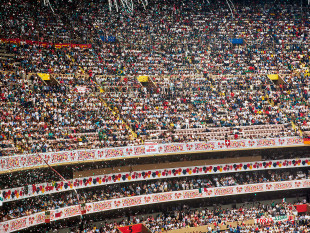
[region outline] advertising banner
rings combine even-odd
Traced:
[[[81,162],[88,161],[105,160],[128,157],[143,156],[178,153],[206,152],[210,151],[223,150],[254,149],[268,147],[276,147],[291,146],[304,145],[303,139],[298,137],[286,137],[284,138],[252,139],[230,140],[228,144],[225,140],[221,141],[195,142],[187,143],[177,143],[165,144],[147,143],[146,145],[115,148],[110,148],[86,150],[65,151],[57,152],[33,154],[25,154],[13,156],[1,157],[0,160],[0,172],[13,171],[19,169],[27,169],[34,167],[47,166],[43,160],[44,159],[51,165],[57,165],[81,161]]]
[[[12,201],[42,195],[68,191],[75,189],[80,189],[118,183],[130,182],[157,179],[173,178],[189,176],[194,176],[210,174],[228,173],[239,172],[265,170],[274,169],[295,168],[310,167],[310,158],[303,158],[298,160],[293,159],[287,160],[275,160],[250,162],[236,163],[220,164],[196,166],[182,167],[148,170],[132,172],[127,172],[108,174],[72,179],[67,182],[60,181],[56,181],[52,183],[44,183],[29,185],[25,187],[19,187],[2,190],[0,190],[0,197],[2,197],[4,202]],[[251,188],[254,190],[246,190],[246,192],[255,192],[262,191],[263,187],[263,183],[259,186],[248,186],[247,189]],[[289,189],[291,184],[279,183],[277,189]],[[308,186],[310,185],[306,181],[302,185]],[[300,187],[302,184],[297,182],[295,185]]]
[[[224,187],[210,188],[202,190],[203,191],[197,189],[172,192],[159,193],[155,194],[137,196],[114,199],[92,203],[86,203],[86,214],[135,206],[177,201],[189,199],[204,198],[210,198],[219,196],[236,195],[257,192],[263,192],[283,190],[281,187],[286,187],[287,190],[291,189],[310,188],[310,179],[303,180],[297,180],[278,182],[274,182],[232,186]],[[41,212],[35,214],[20,218],[7,221],[0,223],[0,232],[4,233],[17,231],[28,227],[40,224],[45,222],[45,212]],[[81,209],[80,205],[71,206],[50,211],[50,221],[54,221],[81,215]],[[290,216],[281,216],[277,217],[264,217],[260,219],[256,219],[256,223],[268,223],[268,221],[276,222],[289,220]]]

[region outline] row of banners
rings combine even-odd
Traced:
[[[269,147],[280,147],[287,146],[304,145],[302,138],[296,137],[284,137],[282,138],[250,139],[234,140],[201,142],[181,143],[161,144],[151,143],[139,146],[132,146],[117,148],[110,148],[87,150],[79,150],[47,153],[31,154],[26,154],[13,156],[1,157],[0,162],[0,172],[17,170],[18,169],[28,169],[42,166],[46,166],[44,160],[51,165],[57,165],[75,162],[93,161],[100,160],[105,160],[119,158],[125,158],[140,156],[146,156],[163,154],[180,153],[203,152],[222,150],[251,149]]]
[[[163,169],[148,170],[135,172],[128,172],[109,174],[79,178],[68,180],[68,182],[60,181],[49,183],[45,183],[35,184],[24,187],[20,187],[1,190],[0,194],[3,198],[3,202],[8,202],[41,195],[67,191],[78,189],[86,188],[118,183],[157,179],[168,178],[175,178],[180,177],[213,174],[237,172],[252,171],[274,169],[310,167],[310,158],[302,158],[304,159],[277,160],[235,163],[210,165],[187,167],[182,167]]]
[[[90,48],[92,47],[91,44],[81,44],[63,43],[58,43],[44,42],[38,41],[26,40],[15,38],[14,39],[0,38],[0,41],[4,43],[19,44],[27,44],[31,45],[36,44],[45,47],[51,46],[55,46],[55,48],[71,47],[72,48],[78,47],[81,48]]]
[[[278,182],[261,183],[255,184],[232,186],[216,188],[209,188],[201,191],[197,189],[193,190],[188,190],[145,195],[130,197],[114,199],[91,203],[86,203],[86,212],[87,214],[111,210],[119,209],[136,206],[160,203],[181,200],[201,198],[207,198],[230,195],[234,195],[252,193],[274,191],[295,189],[310,188],[310,179],[305,179],[303,180],[297,180]],[[45,222],[45,212],[41,212],[32,215],[0,223],[0,232],[6,233],[8,232],[12,232],[30,227],[36,225],[41,224]],[[81,215],[81,209],[80,205],[73,206],[62,208],[55,210],[50,210],[50,221],[54,221]]]

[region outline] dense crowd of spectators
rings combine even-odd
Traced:
[[[93,48],[84,54],[78,54],[77,59],[79,65],[86,67],[94,73],[107,74],[114,74],[118,69],[129,75],[146,74],[175,74],[179,75],[192,74],[200,70],[210,74],[244,74],[253,70],[262,73],[282,72],[286,73],[299,68],[309,61],[307,40],[309,31],[309,23],[306,19],[309,13],[306,6],[302,12],[294,0],[285,3],[265,0],[255,4],[234,3],[233,16],[224,0],[209,5],[202,1],[195,2],[185,1],[174,2],[158,0],[149,5],[145,11],[137,6],[132,15],[125,12],[108,12],[107,5],[101,2],[83,1],[76,1],[71,4],[59,4],[54,6],[55,14],[41,2],[25,1],[21,3],[15,0],[10,0],[1,6],[3,13],[0,18],[4,23],[1,27],[1,35],[5,38],[16,38],[29,39],[35,41],[92,44]],[[57,55],[57,51],[47,53],[37,49],[45,65],[57,70],[66,70],[69,61],[64,63],[59,62],[48,64],[51,59]],[[106,43],[102,45],[99,37],[103,32],[105,36],[115,36],[117,43]],[[243,38],[246,45],[234,48],[229,41],[234,38]],[[92,53],[97,56],[92,62],[84,61],[84,57],[89,60]],[[66,60],[64,49],[58,55]],[[33,53],[34,57],[27,58],[35,61],[37,53]],[[33,69],[40,67],[36,65]]]
[[[132,217],[130,221],[120,220],[122,221],[107,221],[99,226],[94,225],[91,221],[84,220],[82,224],[78,227],[71,227],[69,232],[106,233],[117,233],[119,227],[142,223],[153,233],[163,233],[172,230],[193,227],[206,226],[205,232],[211,233],[216,232],[223,232],[227,233],[240,232],[287,232],[291,233],[296,232],[308,232],[308,228],[310,224],[308,216],[296,216],[292,215],[296,208],[290,203],[278,203],[272,202],[269,204],[264,204],[260,203],[256,206],[251,207],[241,206],[238,208],[224,208],[220,207],[214,208],[210,208],[190,209],[189,206],[185,205],[180,209],[166,213],[164,213],[153,215]],[[262,217],[271,217],[286,216],[284,215],[294,216],[291,220],[280,222],[270,222],[262,224],[253,223],[249,225],[245,225],[244,223],[249,220],[258,219]],[[231,224],[238,221],[238,223],[236,227]],[[227,229],[223,231],[220,227],[226,227]]]
[[[119,13],[108,11],[108,5],[102,2],[76,0],[70,3],[45,5],[45,1],[9,0],[0,5],[0,37],[6,39],[19,39],[50,43],[45,46],[26,41],[16,44],[0,42],[0,50],[10,55],[10,59],[4,59],[0,51],[0,157],[17,154],[138,145],[147,141],[162,143],[296,136],[303,132],[310,132],[309,97],[310,78],[308,69],[310,53],[309,42],[309,7],[299,8],[294,0],[282,1],[264,1],[254,4],[235,3],[230,9],[224,0],[208,4],[204,1],[171,1],[155,0],[144,9],[137,5],[131,14],[122,9]],[[163,192],[287,180],[308,177],[308,174],[269,171],[239,174],[138,182],[128,185],[116,184],[80,192],[81,202],[91,202],[123,197]],[[234,210],[222,210],[182,211],[166,216],[151,217],[144,219],[135,219],[133,223],[142,222],[154,232],[185,227],[212,224],[216,226],[230,220],[244,220],[256,218],[262,215],[284,215],[293,210],[292,205],[280,204],[273,206],[264,206]],[[0,213],[2,221],[50,209],[79,204],[75,194],[71,192],[49,195],[4,204]],[[299,217],[299,221],[263,226],[239,226],[235,229],[231,228],[229,232],[252,232],[307,231],[308,221]],[[20,173],[6,175],[14,180],[9,185],[15,187],[43,181],[59,180],[58,176],[51,173],[46,178],[43,171],[38,170],[19,178]],[[115,232],[121,222],[108,224],[100,229],[84,228],[83,232]],[[54,47],[56,43],[90,44],[86,47]],[[115,36],[116,42],[104,43],[99,36]],[[149,82],[143,84],[137,80],[137,75],[149,75]],[[51,73],[51,81],[40,79],[36,73]],[[280,73],[280,80],[273,82],[266,75]],[[233,45],[231,39],[243,39],[242,45]],[[71,177],[71,171],[65,171],[65,177]],[[0,187],[7,187],[7,180]]]
[[[259,224],[245,225],[239,225],[235,227],[228,225],[227,230],[219,230],[222,228],[216,224],[221,225],[222,221],[222,217],[217,218],[212,215],[212,211],[207,212],[206,210],[200,211],[190,211],[186,214],[182,212],[180,213],[185,219],[180,221],[179,216],[158,216],[157,218],[151,217],[151,216],[145,219],[137,219],[136,221],[141,222],[150,228],[152,233],[162,233],[166,232],[170,230],[179,229],[198,226],[211,225],[204,230],[204,232],[212,233],[219,232],[231,233],[238,232],[238,233],[253,232],[259,233],[268,232],[272,233],[279,232],[286,232],[291,233],[296,232],[300,232],[307,233],[309,229],[310,223],[309,219],[303,216],[295,218],[297,222],[293,221],[280,222],[263,225]],[[95,227],[88,223],[88,227],[85,227],[82,231],[79,229],[72,229],[71,233],[76,232],[97,233],[111,233],[118,232],[119,224],[106,224],[106,226],[99,227]],[[241,218],[245,214],[257,211],[256,207],[252,209],[241,208],[237,210],[231,210],[223,211],[222,215],[225,219],[226,214],[232,214],[234,213]],[[212,228],[212,224],[216,226]],[[207,213],[207,216],[203,215]],[[120,225],[123,223],[121,221]]]
[[[211,80],[204,77],[182,77],[178,76],[166,77],[156,77],[154,81],[159,87],[156,93],[150,94],[142,90],[136,93],[124,92],[105,93],[104,98],[110,105],[117,108],[122,116],[138,135],[145,139],[160,142],[176,142],[218,140],[246,138],[256,138],[290,136],[296,135],[295,131],[291,129],[290,121],[295,120],[302,126],[308,126],[308,95],[300,93],[300,98],[306,98],[304,102],[292,110],[293,102],[287,104],[279,100],[275,105],[270,102],[274,94],[280,92],[266,76],[253,76],[244,77],[224,77]],[[293,99],[285,93],[281,92],[281,97]]]
[[[113,147],[140,144],[146,140],[162,143],[217,140],[248,138],[282,137],[300,135],[298,129],[309,130],[309,117],[308,78],[302,76],[295,78],[301,82],[300,89],[277,88],[265,77],[252,76],[244,78],[233,77],[211,80],[202,77],[195,79],[189,77],[183,78],[172,77],[168,80],[173,87],[167,87],[164,83],[166,79],[157,77],[158,88],[156,93],[151,94],[145,91],[143,87],[138,87],[135,92],[110,92],[100,93],[101,86],[97,83],[95,78],[85,75],[78,75],[55,76],[56,86],[49,86],[35,75],[26,80],[16,73],[2,74],[2,79],[1,148],[0,154],[48,152],[86,148],[90,149],[106,147]],[[256,81],[248,86],[243,83],[247,78]],[[132,134],[133,130],[137,134],[137,140]],[[290,124],[295,121],[295,128]]]
[[[299,130],[309,131],[309,81],[307,70],[309,51],[307,40],[309,31],[308,11],[296,7],[293,0],[285,3],[265,1],[250,6],[239,3],[234,4],[233,16],[228,6],[221,1],[210,4],[182,1],[175,3],[160,0],[153,1],[145,11],[137,6],[132,15],[125,12],[108,12],[108,7],[100,2],[76,1],[72,3],[57,5],[52,4],[53,14],[50,7],[38,2],[9,0],[0,7],[5,11],[0,16],[4,23],[0,29],[3,38],[17,38],[52,43],[46,46],[33,43],[1,44],[8,53],[13,54],[16,61],[13,65],[1,61],[0,69],[16,71],[10,74],[1,74],[2,121],[1,128],[1,155],[9,155],[13,153],[29,153],[140,144],[146,140],[160,143],[290,136],[300,134]],[[33,72],[51,73],[57,82],[52,85],[41,80]],[[55,48],[53,43],[71,43],[91,44],[91,48],[69,47]],[[279,72],[284,82],[275,84],[265,75]],[[137,75],[150,75],[149,86],[144,86],[136,80]],[[99,37],[104,31],[104,36],[116,36],[115,43],[104,43]],[[241,38],[245,42],[240,45],[233,45],[230,39]],[[138,139],[134,140],[135,133]]]
[[[89,76],[59,78],[57,81],[63,85],[49,86],[44,84],[44,81],[33,75],[27,81],[17,74],[1,74],[1,136],[1,149],[0,153],[3,155],[10,155],[14,153],[26,153],[47,152],[85,148],[91,149],[103,147],[122,146],[127,145],[130,135],[126,126],[101,100],[96,94],[97,87]]]
[[[4,203],[0,213],[2,221],[14,218],[16,218],[51,209],[56,209],[72,205],[76,205],[82,203],[96,202],[111,199],[158,193],[186,190],[200,189],[204,190],[206,188],[231,186],[249,184],[269,182],[284,181],[299,179],[304,179],[308,178],[308,171],[284,170],[276,170],[272,171],[261,171],[242,173],[215,175],[188,177],[173,179],[163,179],[155,181],[148,181],[119,184],[100,186],[96,188],[84,189],[76,190],[79,194],[79,199],[74,191],[70,191],[24,199],[17,201]]]

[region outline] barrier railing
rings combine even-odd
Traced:
[[[44,160],[51,165],[61,165],[73,163],[77,163],[98,161],[116,159],[132,158],[141,156],[141,157],[158,155],[179,154],[186,153],[205,152],[227,150],[254,149],[305,145],[302,138],[296,137],[285,137],[281,138],[249,139],[234,140],[224,141],[226,140],[218,141],[197,142],[181,143],[157,144],[152,143],[144,145],[97,149],[83,150],[67,151],[32,154],[25,154],[13,156],[0,157],[0,173],[10,172],[15,170],[37,168],[46,166]]]
[[[214,174],[232,173],[237,172],[254,171],[276,169],[310,167],[310,158],[301,158],[303,159],[276,160],[234,163],[221,164],[197,166],[180,167],[161,169],[147,170],[134,172],[125,172],[94,176],[84,177],[68,180],[68,182],[60,181],[28,185],[28,187],[19,187],[2,190],[0,190],[0,197],[3,196],[3,202],[13,201],[37,196],[50,194],[92,187],[97,187],[111,184],[160,179],[173,178]]]
[[[91,203],[86,203],[86,214],[88,214],[137,206],[185,200],[203,198],[209,198],[223,196],[265,192],[297,189],[310,188],[310,179],[305,179],[303,180],[297,180],[278,182],[273,182],[254,184],[211,188],[200,190],[197,189],[193,190],[188,190],[145,195],[115,199]],[[0,232],[4,233],[17,231],[22,229],[41,224],[45,222],[45,212],[41,212],[32,215],[0,223]],[[62,208],[55,210],[50,210],[50,221],[55,221],[81,215],[80,204],[68,207]]]

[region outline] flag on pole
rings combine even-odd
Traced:
[[[60,218],[62,215],[62,210],[61,212],[58,208],[55,213],[55,218]]]
[[[45,214],[45,223],[50,223],[50,211],[46,211]]]
[[[87,204],[83,203],[80,205],[81,209],[81,214],[83,214],[81,215],[86,214],[86,205]]]
[[[199,193],[207,192],[207,188],[199,188]]]

